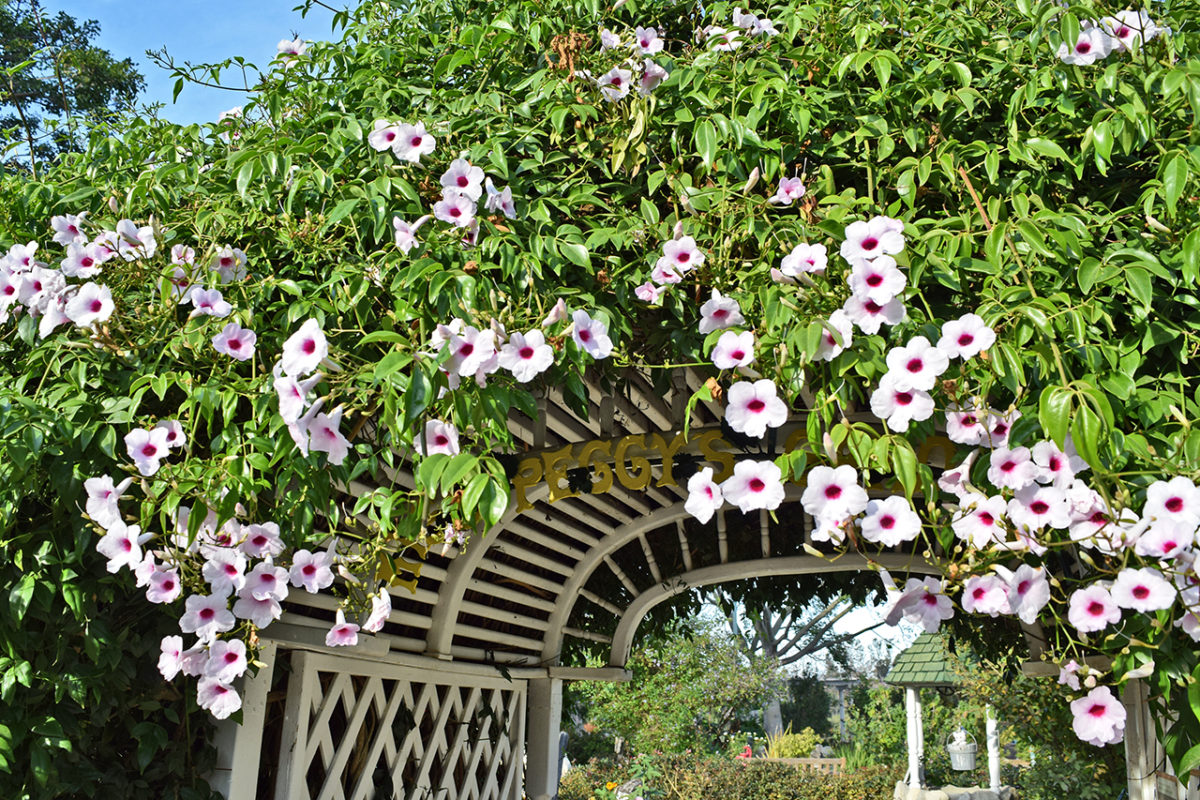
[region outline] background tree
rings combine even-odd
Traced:
[[[60,153],[81,149],[81,138],[75,123],[66,123],[67,118],[82,118],[93,122],[107,118],[120,108],[129,107],[145,82],[131,59],[116,60],[110,52],[92,44],[101,30],[96,20],[78,20],[63,12],[51,15],[35,0],[5,0],[0,8],[0,126],[10,153],[21,143],[29,158],[29,168],[36,174],[38,162],[54,158]]]
[[[731,637],[713,625],[693,620],[679,624],[671,634],[634,652],[628,663],[634,677],[627,683],[579,683],[571,688],[589,703],[588,719],[629,742],[636,752],[681,752],[689,748],[702,751],[722,750],[741,727],[741,719],[745,712],[758,706],[768,694],[779,694],[782,677],[777,667],[763,658],[749,663]]]

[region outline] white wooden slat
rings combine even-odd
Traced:
[[[693,564],[690,545],[685,529],[683,520],[677,520],[676,526],[681,552],[682,559],[686,570],[689,571],[693,568]]]
[[[728,546],[726,520],[724,509],[719,509],[716,516],[717,522],[719,557],[719,561],[723,564],[728,563]]]
[[[514,542],[510,539],[497,542],[490,548],[490,552],[499,553],[518,559],[526,563],[568,577],[573,571],[573,565],[566,565],[547,556],[535,552]]]
[[[542,611],[552,612],[556,606],[554,600],[515,589],[480,578],[472,578],[467,585],[467,590],[521,604]],[[556,596],[552,592],[551,597]]]
[[[577,541],[586,541],[584,532],[559,521],[551,523],[558,534],[557,538],[534,528],[518,519],[507,525],[506,531],[517,535],[524,539],[556,551],[576,561],[580,560],[586,553],[586,547],[577,545]],[[565,538],[564,533],[572,538]]]
[[[512,610],[488,606],[480,603],[464,600],[461,606],[461,611],[499,622],[516,625],[540,631],[545,631],[547,622],[520,610]]]
[[[638,539],[647,562],[647,564],[654,579],[655,583],[662,583],[662,575],[644,532],[639,534]]]
[[[572,627],[564,627],[563,633],[573,637],[605,644],[612,644],[612,637],[607,635],[596,632],[588,631]]]
[[[603,558],[605,563],[618,579],[632,595],[636,597],[638,595],[638,591],[636,587],[621,568],[616,563],[609,554],[605,554]]]
[[[580,589],[580,596],[585,598],[594,604],[604,609],[615,616],[620,617],[623,612],[619,607],[591,591],[586,589]]]
[[[769,558],[771,553],[770,532],[770,523],[769,512],[762,508],[759,515],[761,550],[762,558]]]
[[[540,651],[543,641],[507,632],[484,628],[461,622],[455,628],[456,635],[485,642],[493,642],[527,650]]]
[[[329,611],[334,611],[339,607],[340,599],[334,596],[322,593],[311,594],[306,592],[294,592],[289,595],[288,600],[299,605]],[[389,621],[422,629],[428,629],[430,622],[428,615],[399,610],[394,610],[389,617]],[[329,622],[322,622],[325,627],[329,626]]]
[[[545,577],[531,573],[514,566],[498,562],[488,556],[480,561],[479,568],[495,574],[510,583],[523,584],[539,588],[545,591],[551,596],[556,596],[561,589],[562,584]]]

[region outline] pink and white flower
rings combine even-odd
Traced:
[[[440,183],[444,188],[444,192],[456,192],[474,201],[478,201],[482,197],[483,191],[484,172],[480,167],[471,165],[466,159],[459,158],[452,161],[445,173],[440,177]]]
[[[210,712],[214,718],[222,721],[241,708],[242,702],[240,695],[229,685],[210,677],[204,677],[199,680],[197,687],[197,701],[200,706]]]
[[[428,456],[438,452],[451,456],[459,454],[459,435],[454,425],[435,419],[426,422],[424,436],[414,440],[414,448],[423,456]]]
[[[576,310],[572,316],[573,321],[572,336],[577,346],[597,360],[607,358],[612,353],[613,345],[608,333],[607,327],[600,319],[592,319],[586,311]]]
[[[685,506],[686,511],[703,524],[707,524],[724,503],[724,496],[720,485],[713,481],[713,467],[706,467],[690,476],[687,486],[689,494]]]
[[[991,575],[969,577],[964,585],[961,599],[963,610],[969,613],[978,614],[984,614],[993,617],[1010,612],[1007,590],[1007,586],[999,577]]]
[[[1040,472],[1038,465],[1033,462],[1030,450],[1025,447],[1018,447],[1010,450],[1006,447],[997,447],[991,452],[988,473],[989,480],[996,488],[1018,490],[1034,483]]]
[[[635,288],[634,293],[637,298],[649,304],[653,305],[657,304],[660,298],[666,290],[666,286],[659,286],[649,280]]]
[[[282,371],[286,375],[296,377],[310,374],[328,355],[328,344],[321,326],[316,320],[310,318],[291,336],[284,342],[281,360]]]
[[[443,198],[433,206],[434,217],[440,220],[461,228],[469,227],[474,218],[477,208],[476,201],[456,190],[446,189],[443,193]]]
[[[274,598],[256,599],[244,588],[239,594],[233,606],[233,613],[237,618],[247,620],[259,628],[265,628],[282,615],[282,608],[280,602]]]
[[[927,392],[912,388],[904,377],[889,372],[882,377],[879,385],[872,395],[870,401],[872,413],[879,418],[886,421],[888,428],[895,431],[907,431],[911,421],[922,421],[928,419],[933,415],[934,405],[931,395]]]
[[[108,287],[90,282],[82,285],[68,301],[65,310],[66,316],[80,328],[91,328],[109,319],[115,308],[112,296]]]
[[[950,358],[970,358],[991,347],[995,340],[995,333],[977,314],[969,313],[956,320],[947,321],[942,327],[942,335],[938,342],[937,347]]]
[[[1087,695],[1071,702],[1070,706],[1074,719],[1072,725],[1073,730],[1080,739],[1095,746],[1102,746],[1122,742],[1127,715],[1126,709],[1107,686],[1093,688]]]
[[[124,437],[127,453],[143,476],[152,476],[158,471],[161,459],[167,456],[169,452],[167,431],[162,428],[155,428],[150,430],[138,429],[131,431]]]
[[[852,293],[856,296],[866,298],[880,305],[884,305],[899,295],[907,285],[907,277],[896,265],[895,260],[890,256],[882,255],[872,260],[857,259],[850,262],[851,268],[847,281]]]
[[[257,564],[251,572],[245,577],[244,590],[252,597],[257,600],[272,598],[282,602],[289,594],[289,574],[287,569],[274,565],[273,561],[269,558]]]
[[[805,512],[816,518],[837,519],[855,515],[864,511],[868,503],[868,494],[859,484],[857,471],[850,465],[842,465],[835,468],[819,465],[807,473],[807,485],[802,495],[801,501]]]
[[[630,70],[615,67],[597,79],[597,84],[604,99],[609,102],[616,102],[627,96],[632,86],[632,74]]]
[[[87,242],[88,238],[83,229],[83,218],[88,212],[83,212],[77,215],[73,214],[59,215],[51,217],[51,227],[54,232],[53,240],[59,244],[68,247],[73,244],[82,244]]]
[[[921,531],[921,519],[903,496],[891,496],[883,500],[872,500],[867,503],[865,516],[859,521],[863,538],[868,541],[887,547],[894,547],[904,542],[913,541]]]
[[[245,254],[242,250],[226,245],[217,251],[210,268],[218,274],[222,281],[227,283],[237,280],[244,280],[248,274],[246,267],[247,260]]]
[[[401,160],[413,163],[419,163],[422,156],[430,154],[435,150],[436,144],[434,138],[427,132],[423,122],[418,122],[413,125],[401,124],[397,126],[397,137],[392,146],[393,153]]]
[[[523,383],[528,382],[551,367],[555,359],[554,349],[546,343],[542,330],[534,329],[524,333],[513,333],[506,344],[501,348],[499,356],[499,365],[512,373],[517,381]]]
[[[319,551],[315,553],[303,548],[294,554],[290,575],[292,585],[314,594],[331,585],[335,579],[332,569],[334,561],[333,553],[329,551]]]
[[[294,423],[302,416],[307,405],[307,396],[315,386],[324,377],[319,371],[303,381],[291,376],[281,375],[282,365],[277,365],[274,385],[279,401],[279,412],[285,423]]]
[[[193,311],[189,314],[190,318],[205,315],[217,318],[223,318],[232,313],[232,305],[224,300],[221,291],[215,288],[207,289],[196,285],[188,295],[188,300],[193,306]]]
[[[816,357],[825,361],[831,361],[839,355],[851,344],[853,337],[853,325],[849,318],[843,310],[839,309],[834,311],[826,322],[818,346]]]
[[[245,361],[251,359],[254,354],[257,337],[254,331],[242,328],[237,322],[229,322],[213,339],[213,346],[217,352],[239,361]]]
[[[209,584],[213,595],[226,596],[241,590],[245,583],[245,571],[247,564],[246,556],[238,550],[228,548],[215,548],[202,567],[202,575]]]
[[[501,212],[509,219],[515,219],[517,215],[511,187],[506,186],[502,191],[495,188],[491,178],[485,178],[485,187],[487,197],[485,203],[485,210],[491,213]]]
[[[780,270],[784,275],[795,277],[803,273],[814,274],[821,274],[826,271],[828,263],[827,247],[821,244],[815,244],[801,243],[793,248],[791,252],[782,259]]]
[[[1012,408],[1008,412],[1002,413],[994,411],[988,411],[985,426],[985,432],[981,437],[978,444],[990,448],[999,448],[1006,447],[1013,424],[1022,416],[1020,412]]]
[[[1005,540],[1005,533],[1002,526],[1007,513],[1007,502],[1003,496],[988,497],[973,492],[961,501],[959,510],[951,525],[957,538],[971,543],[974,548],[982,549]]]
[[[732,429],[748,436],[761,437],[765,435],[767,427],[780,427],[787,421],[788,411],[786,403],[777,396],[777,389],[773,381],[765,378],[754,382],[740,381],[733,384],[728,391],[728,402],[725,412],[726,421]]]
[[[961,463],[952,469],[946,469],[937,481],[939,489],[956,496],[962,501],[972,494],[970,487],[970,472],[981,450],[976,449],[971,451]]]
[[[621,44],[619,36],[607,28],[602,28],[599,33],[599,38],[601,46],[600,51],[603,52],[610,49],[619,48]]]
[[[138,526],[128,526],[118,519],[107,530],[106,534],[97,542],[96,550],[109,559],[105,567],[109,573],[116,574],[123,566],[134,570],[143,560],[141,545],[149,539],[149,534],[142,534]]]
[[[887,324],[891,326],[898,324],[906,318],[906,311],[903,305],[899,300],[894,298],[881,305],[868,298],[851,294],[845,302],[842,310],[851,321],[864,333],[870,335],[877,334],[882,324]]]
[[[938,377],[948,368],[949,360],[943,352],[935,347],[923,336],[916,336],[904,346],[894,348],[885,356],[889,373],[893,373],[907,381],[912,388],[928,391],[934,388]]]
[[[699,333],[704,334],[717,330],[745,324],[745,320],[736,299],[724,296],[717,290],[713,288],[711,299],[707,300],[700,308],[701,319],[699,325]]]
[[[690,236],[685,236],[680,238],[668,240],[663,243],[663,255],[656,261],[656,267],[682,275],[704,264],[706,257],[698,248],[694,238]]]
[[[166,681],[171,681],[178,675],[182,667],[183,640],[181,636],[172,635],[162,638],[160,645],[160,657],[158,663],[158,669]]]
[[[941,622],[954,616],[953,604],[945,593],[943,584],[934,578],[926,577],[913,587],[912,597],[904,612],[905,619],[923,626],[928,633],[936,632]],[[917,579],[909,579],[909,585]],[[910,590],[906,587],[906,593]]]
[[[169,449],[177,449],[185,446],[187,440],[186,435],[181,423],[177,420],[171,419],[164,419],[156,423],[154,428],[158,429],[162,429],[166,431],[166,444]]]
[[[1064,490],[1072,486],[1076,473],[1087,469],[1087,464],[1077,454],[1069,435],[1064,443],[1065,451],[1060,449],[1051,441],[1038,442],[1032,449],[1032,459],[1039,469],[1038,482],[1047,483]]]
[[[245,643],[239,639],[215,641],[209,648],[207,661],[203,671],[204,676],[211,678],[223,683],[230,683],[244,674],[248,666],[246,648]]]
[[[114,485],[113,479],[107,475],[86,479],[83,485],[87,494],[85,509],[88,517],[106,530],[116,522],[120,520],[120,514],[118,502],[132,483],[132,478],[126,478],[119,485]]]
[[[417,231],[430,219],[432,215],[423,215],[410,225],[398,216],[394,217],[392,222],[396,246],[406,255],[413,249],[419,245],[419,241],[416,237]]]
[[[1166,481],[1157,481],[1148,488],[1142,514],[1146,519],[1154,521],[1164,521],[1194,528],[1200,521],[1200,490],[1189,480],[1181,475]]]
[[[788,206],[805,195],[806,190],[800,177],[787,178],[783,176],[774,195],[768,198],[767,202],[772,205],[783,206]]]
[[[269,558],[280,554],[285,547],[279,533],[279,526],[273,522],[264,523],[246,525],[243,529],[244,539],[238,546],[241,551],[250,557],[259,558]]]
[[[1098,60],[1106,58],[1114,48],[1114,40],[1102,27],[1086,27],[1080,29],[1078,37],[1074,43],[1068,42],[1060,43],[1056,56],[1066,64],[1075,65],[1092,65]]]
[[[1139,569],[1127,568],[1119,572],[1112,586],[1111,593],[1113,600],[1119,607],[1145,613],[1170,608],[1174,603],[1177,596],[1177,588],[1156,569],[1147,567]]]
[[[1110,624],[1115,624],[1120,621],[1121,611],[1107,589],[1098,584],[1094,584],[1074,591],[1069,599],[1068,620],[1076,629],[1083,633],[1088,633],[1101,631]]]
[[[320,413],[316,414],[308,425],[309,443],[310,450],[316,452],[323,452],[327,454],[329,464],[338,466],[343,463],[350,449],[350,444],[347,439],[340,431],[340,426],[343,410],[340,406],[330,414]]]
[[[669,76],[668,70],[653,61],[648,60],[644,62],[644,69],[639,79],[638,90],[641,95],[645,96],[649,96],[658,85]]]
[[[781,480],[782,474],[780,468],[770,461],[741,460],[735,465],[733,475],[720,485],[725,500],[737,506],[744,513],[759,509],[776,510],[784,499],[785,491]]]
[[[360,626],[354,623],[347,623],[343,610],[339,608],[336,613],[335,623],[328,632],[325,641],[326,646],[332,647],[339,646],[352,646],[357,645]]]
[[[1044,568],[1023,564],[1014,571],[1010,571],[1000,566],[996,567],[997,572],[1005,579],[1009,612],[1015,615],[1027,624],[1033,624],[1041,611],[1050,601],[1050,586]]]
[[[718,26],[710,26],[706,31],[706,39],[715,50],[729,52],[737,49],[741,46],[742,42],[739,31],[730,31]]]
[[[1162,33],[1169,31],[1156,25],[1150,18],[1149,14],[1143,10],[1136,11],[1127,9],[1119,12],[1112,16],[1100,19],[1098,27],[1108,34],[1116,51],[1129,51],[1134,46],[1153,39]]]
[[[374,120],[372,131],[367,134],[368,144],[375,150],[381,152],[394,149],[399,141],[401,133],[400,126],[385,119]]]
[[[638,27],[635,30],[635,40],[640,53],[645,56],[653,55],[663,50],[664,44],[663,40],[659,37],[655,28],[651,27],[648,28]]]
[[[67,277],[90,278],[100,273],[105,262],[112,257],[110,252],[94,244],[73,244],[68,246],[66,256],[60,264],[62,274]]]
[[[726,331],[718,339],[711,354],[711,358],[715,366],[721,370],[729,370],[748,365],[754,361],[754,334],[749,331],[742,332]]]
[[[845,230],[845,240],[839,249],[842,257],[852,264],[859,260],[871,260],[884,255],[894,255],[904,250],[903,222],[885,217],[877,216],[866,222],[857,221],[850,224]]]
[[[200,640],[210,642],[216,638],[217,634],[231,630],[236,623],[234,616],[227,608],[227,596],[211,595],[192,595],[185,599],[185,612],[179,622],[182,633],[195,633]]]
[[[367,618],[363,623],[360,630],[373,633],[380,631],[388,620],[392,611],[391,595],[385,586],[371,596],[371,610]]]

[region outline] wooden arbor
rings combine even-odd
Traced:
[[[771,459],[806,442],[804,413],[760,442],[733,444],[721,429],[719,407],[701,404],[694,411],[689,436],[682,433],[687,402],[704,377],[686,370],[674,373],[667,386],[654,386],[646,375],[628,371],[615,387],[588,386],[588,418],[573,414],[555,389],[542,399],[537,420],[515,413],[508,422],[517,445],[510,459],[514,489],[509,511],[497,528],[469,541],[466,550],[431,551],[397,575],[392,614],[384,631],[351,648],[328,649],[323,643],[337,601],[332,596],[293,594],[282,620],[262,632],[275,657],[247,686],[244,726],[228,731],[221,764],[230,799],[272,794],[277,798],[520,798],[548,799],[556,793],[562,680],[621,680],[638,624],[651,608],[681,591],[743,578],[869,568],[868,559],[856,553],[834,557],[832,548],[811,541],[812,522],[799,508],[800,486],[791,486],[775,523],[766,512],[746,514],[728,506],[703,526],[684,511],[687,479],[698,465],[711,466],[721,481],[740,457]],[[562,665],[564,649],[580,639],[608,649],[608,667],[587,669]],[[909,550],[897,549],[870,557],[896,574],[934,571]],[[927,463],[942,464],[954,448],[949,442],[935,442],[920,455]],[[375,487],[355,482],[345,490],[358,497]],[[286,696],[282,719],[268,699]],[[391,477],[404,486],[412,477],[401,470]],[[274,772],[273,788],[258,777]],[[288,662],[286,677],[274,665]]]

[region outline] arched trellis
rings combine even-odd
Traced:
[[[327,649],[322,641],[337,600],[329,595],[293,595],[281,622],[264,631],[265,639],[282,654],[320,653],[321,658],[293,658],[287,684],[289,724],[303,724],[303,733],[284,740],[287,791],[302,795],[374,797],[362,769],[416,777],[412,792],[450,786],[479,798],[517,797],[521,788],[521,747],[496,740],[484,747],[462,739],[467,728],[513,736],[515,717],[500,726],[498,714],[517,715],[524,747],[524,794],[535,799],[554,795],[563,680],[621,680],[637,626],[650,609],[682,590],[750,577],[868,569],[873,561],[898,574],[935,572],[935,567],[909,549],[845,556],[811,539],[812,520],[799,511],[800,484],[790,484],[778,524],[764,511],[746,515],[727,505],[707,526],[696,523],[684,509],[686,476],[697,461],[728,471],[738,458],[771,458],[805,440],[805,411],[756,446],[742,447],[726,442],[715,403],[696,404],[689,436],[682,435],[689,400],[706,376],[682,369],[658,386],[642,373],[630,372],[610,391],[589,382],[587,420],[575,415],[555,388],[541,400],[536,421],[514,412],[508,423],[519,455],[511,457],[515,489],[509,511],[495,528],[460,549],[432,550],[400,577],[409,579],[392,589],[393,612],[384,631],[353,648]],[[258,734],[241,732],[225,750],[244,765],[261,750],[264,707],[272,679],[268,668],[248,688],[247,727],[259,724]],[[561,665],[565,637],[595,641],[609,647],[609,668],[589,669]],[[230,797],[253,798],[238,770],[233,763]],[[415,720],[406,729],[377,727],[399,725],[397,707],[411,700]],[[946,443],[938,443],[923,456],[938,467],[948,462]],[[395,485],[412,486],[411,475],[403,466],[388,473]],[[376,487],[357,481],[344,490],[360,497]],[[362,753],[353,750],[350,728],[371,745]],[[487,711],[490,722],[468,725],[466,717]],[[480,763],[480,784],[462,789]],[[814,544],[828,551],[828,558],[811,555]],[[321,775],[322,785],[307,787],[312,775]],[[346,730],[329,727],[344,717]],[[429,760],[458,759],[440,767]]]

